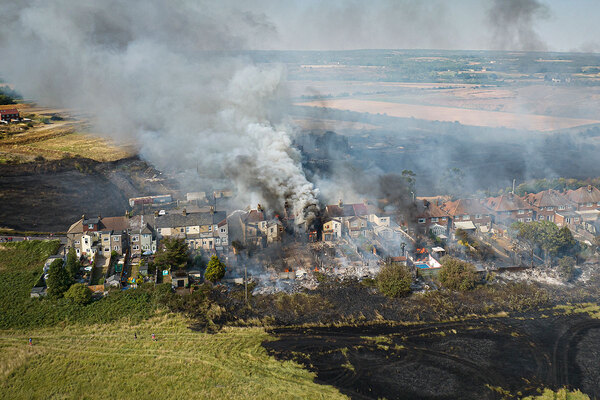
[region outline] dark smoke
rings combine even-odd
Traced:
[[[550,8],[538,0],[493,0],[492,5],[488,12],[488,18],[491,25],[492,45],[493,49],[502,50],[541,51],[546,51],[547,46],[535,30],[535,24],[536,20],[550,17]]]

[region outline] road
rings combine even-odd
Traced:
[[[4,235],[0,235],[0,242],[18,242],[26,240],[60,240],[61,244],[65,245],[67,242],[66,236],[16,236]]]

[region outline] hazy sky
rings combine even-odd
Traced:
[[[596,0],[372,0],[368,1],[348,0],[313,0],[291,1],[269,0],[249,0],[245,2],[231,1],[249,12],[262,16],[273,26],[274,32],[272,40],[262,40],[252,46],[256,48],[286,49],[415,48],[533,50],[568,51],[600,51],[600,1]]]

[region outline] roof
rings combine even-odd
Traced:
[[[13,109],[6,109],[0,110],[0,115],[17,114],[20,112],[15,108],[11,108]]]
[[[426,200],[421,201],[417,202],[418,213],[417,216],[419,218],[438,218],[449,217],[448,213],[443,210],[438,206],[434,203],[432,203]]]
[[[470,230],[475,230],[476,228],[472,221],[456,221],[458,222],[454,222],[454,224],[457,229]]]
[[[356,204],[352,204],[332,205],[327,205],[325,210],[326,214],[330,217],[341,217],[360,216],[364,216],[369,214],[369,210],[366,204],[358,203]]]
[[[105,217],[100,219],[100,223],[99,230],[103,230],[122,231],[126,231],[129,226],[129,218],[123,216],[118,217]]]
[[[195,226],[212,225],[217,224],[225,219],[226,219],[226,211],[217,211],[213,212],[190,213],[185,215],[181,214],[169,214],[157,217],[155,221],[155,228],[166,228],[190,226]]]
[[[252,223],[261,222],[265,220],[263,212],[256,210],[251,210],[246,214],[245,218],[245,222],[248,223]]]
[[[100,222],[100,218],[87,218],[83,220],[83,224],[87,225],[90,224],[98,224]]]
[[[589,186],[580,188],[576,190],[571,190],[566,193],[567,198],[572,201],[579,204],[586,203],[596,203],[600,202],[600,190],[593,186],[589,185]]]
[[[78,221],[71,225],[67,231],[67,234],[72,234],[83,233],[83,218],[82,218],[78,220]]]
[[[522,210],[532,209],[532,206],[519,197],[511,193],[507,194],[496,197],[492,197],[487,199],[487,207],[496,212],[502,212]]]
[[[407,261],[407,257],[403,256],[398,256],[400,257],[391,257],[390,260],[392,262],[403,262]]]
[[[490,211],[486,207],[482,205],[478,199],[460,199],[455,201],[444,203],[443,208],[450,216],[463,215],[471,215],[478,214],[489,215]]]
[[[526,196],[525,199],[526,202],[536,207],[547,207],[570,206],[574,206],[573,202],[567,198],[564,194],[554,190],[550,189],[536,193],[531,193]]]
[[[588,210],[584,211],[577,211],[575,212],[581,216],[583,221],[589,222],[598,220],[599,214],[600,216],[600,211],[598,210]]]

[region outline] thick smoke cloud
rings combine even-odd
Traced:
[[[289,129],[281,116],[283,68],[279,66],[256,66],[235,51],[256,46],[276,34],[276,27],[260,12],[243,11],[226,2],[145,0],[88,2],[72,0],[0,1],[0,69],[4,78],[15,84],[24,95],[41,103],[78,109],[93,115],[96,128],[120,141],[137,143],[141,156],[160,169],[176,174],[184,185],[183,189],[199,190],[189,183],[210,183],[218,180],[233,181],[244,201],[263,201],[280,210],[287,199],[298,213],[315,201],[316,191],[303,174],[297,151],[290,146]]]
[[[537,0],[493,0],[492,5],[489,10],[488,17],[492,31],[493,49],[502,50],[543,51],[547,50],[547,46],[535,30],[535,23],[537,19],[550,17],[550,9],[544,4]]]

